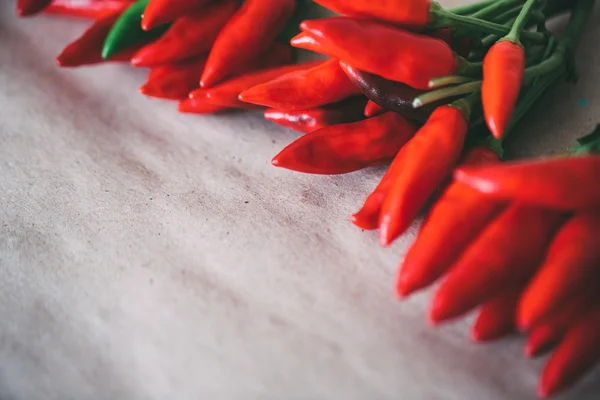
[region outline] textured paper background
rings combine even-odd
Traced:
[[[56,69],[52,60],[62,47],[83,30],[87,23],[47,17],[19,21],[13,16],[14,0],[2,0],[0,6],[0,329],[0,400],[121,399],[125,400],[258,399],[272,400],[375,399],[471,400],[533,399],[541,361],[529,362],[522,355],[523,341],[517,338],[486,346],[470,344],[468,320],[435,331],[424,320],[428,293],[401,304],[393,297],[394,272],[412,235],[388,250],[379,247],[375,235],[354,228],[347,219],[381,176],[381,168],[339,177],[305,176],[271,168],[268,160],[296,135],[262,121],[260,114],[242,113],[225,116],[201,117],[177,114],[173,103],[149,100],[136,93],[146,73],[118,65],[69,71]],[[581,83],[554,89],[520,129],[512,145],[514,157],[563,150],[600,120],[597,44],[600,14],[595,13],[587,41],[579,53]],[[600,380],[597,372],[564,399],[596,399]]]

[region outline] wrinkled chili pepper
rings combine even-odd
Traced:
[[[455,173],[456,179],[482,192],[497,198],[510,199],[549,208],[565,210],[581,209],[597,207],[600,202],[600,185],[589,184],[593,182],[600,182],[600,156],[596,155],[565,157],[543,160],[510,163],[499,166],[491,166],[479,168],[460,168]]]
[[[458,69],[458,60],[450,46],[440,39],[406,31],[374,21],[340,17],[334,17],[318,20],[304,21],[301,25],[301,29],[318,38],[318,44],[312,45],[303,39],[300,43],[292,38],[292,45],[337,58],[357,68],[383,77],[387,79],[404,83],[417,89],[428,90],[430,80],[455,73]]]
[[[460,256],[474,238],[483,230],[485,226],[503,210],[505,206],[502,202],[490,200],[480,193],[463,184],[455,182],[449,186],[430,211],[414,243],[408,252],[400,269],[397,284],[397,291],[400,296],[404,297],[431,284],[446,272]],[[484,147],[474,147],[465,157],[460,165],[467,166],[476,166],[500,163],[497,154]]]
[[[516,326],[515,319],[517,303],[520,295],[520,290],[513,290],[502,294],[482,305],[472,331],[472,339],[479,342],[495,340],[514,332]]]
[[[371,100],[370,99],[364,109],[364,115],[367,117],[372,117],[383,113],[387,111],[385,108],[376,103]]]
[[[48,7],[53,0],[17,0],[17,15],[21,17],[31,16],[36,14],[42,11]]]
[[[566,389],[591,370],[600,359],[600,303],[587,313],[572,327],[568,331],[557,348],[553,353],[544,369],[538,391],[542,397],[548,397]]]
[[[336,125],[306,134],[289,145],[273,158],[272,165],[304,173],[333,175],[352,172],[390,160],[407,141],[413,136],[417,129],[416,125],[399,114],[388,112],[379,116],[353,123]]]
[[[317,61],[289,65],[251,72],[231,79],[211,88],[205,89],[206,88],[198,89],[190,93],[191,98],[213,104],[236,108],[260,108],[257,106],[243,102],[238,99],[240,93],[252,87],[277,78],[278,77],[291,72],[299,71],[313,67],[323,62]]]
[[[172,22],[181,17],[183,17],[202,9],[206,5],[214,0],[150,0],[144,11],[141,25],[143,29],[147,31],[164,24]]]
[[[484,58],[483,69],[482,99],[484,112],[487,124],[494,137],[498,138],[502,137],[510,121],[521,88],[525,64],[525,54],[521,45],[508,40],[501,40],[491,47]]]
[[[239,97],[241,101],[272,108],[287,110],[298,110],[315,108],[340,101],[359,94],[360,92],[340,67],[338,59],[331,59],[313,68],[284,75],[274,80],[253,87],[241,93]]]
[[[367,98],[389,110],[391,110],[423,123],[428,119],[431,114],[441,103],[429,104],[419,108],[415,109],[412,104],[414,99],[424,92],[399,82],[390,81],[378,76],[358,69],[344,62],[340,62],[340,65],[349,78],[363,93]]]
[[[127,8],[121,15],[112,28],[106,38],[102,51],[102,58],[107,59],[113,55],[140,44],[147,43],[159,37],[168,29],[167,25],[159,27],[147,32],[141,29],[140,23],[145,8],[149,0],[138,0]]]
[[[186,98],[190,92],[198,87],[198,77],[201,73],[206,63],[206,56],[201,56],[193,59],[173,64],[163,65],[153,68],[150,73],[147,83],[140,89],[143,94],[154,97],[178,100]],[[292,55],[289,47],[282,45],[278,43],[274,43],[262,57],[252,60],[252,64],[246,65],[238,65],[239,71],[241,73],[260,68],[272,67],[287,64],[292,61]]]
[[[201,87],[210,87],[222,81],[233,73],[237,64],[244,63],[262,53],[272,44],[278,34],[285,26],[295,11],[295,0],[279,0],[275,2],[271,0],[246,0],[240,9],[223,29],[216,40],[209,56],[205,70],[200,81]]]
[[[178,106],[178,111],[182,113],[186,113],[201,114],[201,115],[208,114],[212,114],[224,111],[228,109],[227,107],[223,107],[221,106],[204,103],[200,101],[188,98],[180,102]]]
[[[355,122],[359,121],[363,119],[362,111],[367,100],[360,97],[356,97],[337,103],[317,108],[306,110],[287,110],[267,109],[264,114],[265,119],[278,124],[282,126],[290,128],[303,133],[307,133],[311,132],[334,125]]]
[[[114,24],[120,18],[120,12],[118,11],[102,16],[95,22],[77,39],[66,47],[57,57],[56,61],[59,66],[64,67],[76,67],[101,63],[106,61],[121,62],[128,62],[139,48],[139,45],[134,47],[120,52],[112,56],[107,60],[103,59],[102,54],[102,50],[105,39]]]
[[[222,0],[211,4],[194,13],[178,18],[165,33],[165,34],[156,41],[142,48],[132,59],[132,64],[138,67],[151,66],[181,61],[191,57],[204,54],[208,52],[222,29],[236,12],[238,8],[237,0]],[[202,74],[201,70],[198,77]]]
[[[127,0],[101,0],[103,1],[93,0],[78,1],[68,0],[54,0],[43,12],[50,14],[64,15],[76,17],[91,18],[97,19],[107,14],[121,12],[131,3]]]
[[[398,236],[405,232],[436,189],[450,173],[458,161],[462,151],[468,127],[467,121],[461,109],[451,106],[443,106],[436,109],[426,123],[409,143],[405,145],[395,158],[394,163],[400,163],[403,167],[396,177],[381,207],[381,212],[379,218],[380,240],[383,246],[390,245]]]
[[[514,204],[489,224],[485,230],[475,239],[449,271],[445,280],[434,296],[430,310],[430,319],[435,323],[462,315],[478,305],[490,300],[504,291],[525,284],[535,272],[543,258],[547,247],[553,235],[565,218],[562,213]]]
[[[593,281],[600,281],[600,211],[592,211],[588,212],[580,212],[566,222],[554,239],[549,249],[546,260],[524,293],[520,303],[518,319],[521,328],[527,328],[532,326],[555,311],[569,299],[577,295],[581,287],[585,287],[586,283]]]

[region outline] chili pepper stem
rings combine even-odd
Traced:
[[[508,40],[520,45],[520,37],[522,32],[525,28],[531,14],[534,10],[535,5],[538,0],[527,0],[524,5],[512,26],[510,32],[501,40]]]
[[[476,81],[460,85],[448,87],[431,91],[428,92],[416,97],[412,102],[413,108],[418,108],[431,103],[448,98],[461,95],[477,92],[481,89],[482,81]]]
[[[459,7],[454,8],[449,10],[451,12],[458,15],[466,15],[479,16],[480,13],[487,9],[502,3],[512,3],[515,1],[513,0],[506,1],[490,0],[469,4]]]
[[[450,85],[461,84],[471,82],[475,79],[468,77],[456,75],[450,75],[444,77],[436,78],[429,81],[429,88],[434,89],[439,88]]]
[[[469,122],[471,118],[472,110],[476,103],[480,102],[480,97],[478,93],[474,93],[466,97],[458,100],[457,100],[450,104],[450,106],[454,107],[459,109],[463,115],[466,121]]]
[[[485,17],[501,14],[512,7],[519,5],[520,1],[510,0],[505,1],[496,1],[486,7],[481,9],[478,11],[470,15],[472,18],[476,18],[485,19]],[[448,11],[453,12],[452,9]]]

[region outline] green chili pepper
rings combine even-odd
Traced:
[[[149,31],[144,31],[141,26],[141,22],[144,11],[150,0],[138,0],[124,11],[120,17],[116,22],[107,36],[102,51],[102,57],[106,59],[119,52],[137,44],[151,41],[162,35],[168,28],[168,24],[163,25]]]

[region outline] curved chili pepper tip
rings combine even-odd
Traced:
[[[17,7],[16,12],[17,16],[22,17],[31,16],[37,14],[42,11],[49,6],[52,0],[17,0]]]
[[[541,327],[534,329],[530,334],[525,347],[524,353],[527,357],[531,359],[536,357],[540,355],[553,345],[558,340],[560,335],[556,331],[556,330],[549,326],[541,326]]]

